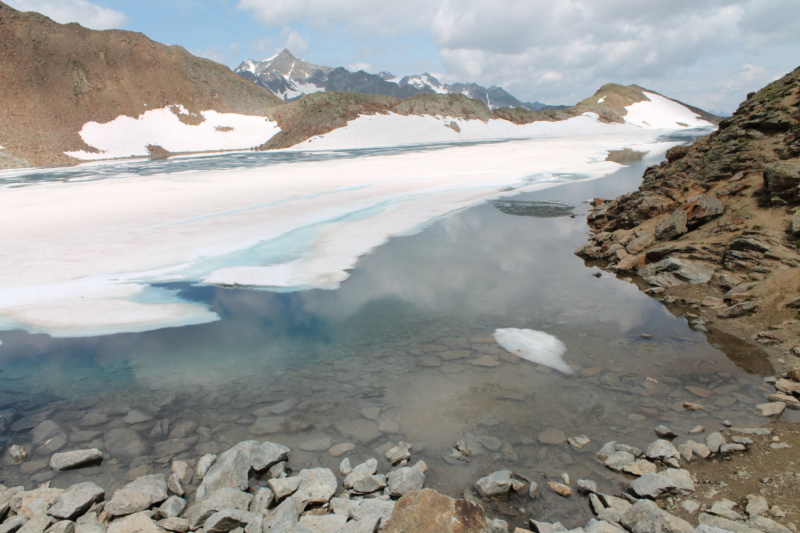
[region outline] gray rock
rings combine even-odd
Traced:
[[[645,497],[655,499],[664,495],[677,491],[678,487],[671,479],[663,475],[650,473],[638,478],[631,483],[631,487],[636,494],[641,497]]]
[[[171,531],[177,533],[185,533],[189,531],[189,525],[188,521],[184,518],[176,517],[172,517],[159,520],[156,525],[167,531]]]
[[[597,484],[593,480],[589,480],[579,479],[577,482],[577,488],[579,492],[586,493],[597,493]]]
[[[15,463],[19,463],[25,460],[28,456],[28,450],[21,446],[17,445],[12,445],[8,450],[8,455]]]
[[[337,482],[335,475],[330,469],[324,468],[313,468],[301,470],[298,475],[301,481],[294,496],[295,502],[303,506],[311,503],[327,504],[336,492]]]
[[[164,533],[148,515],[142,512],[139,512],[120,519],[116,520],[110,524],[107,530],[108,533]]]
[[[331,514],[326,515],[308,515],[304,516],[299,519],[299,525],[314,533],[339,533],[345,525],[348,518],[341,515]]]
[[[206,521],[204,525],[204,533],[227,533],[236,528],[246,526],[255,519],[255,515],[249,511],[241,510],[226,509],[217,512],[210,516]]]
[[[571,447],[575,449],[582,449],[592,441],[585,435],[577,435],[579,436],[569,437],[567,440]]]
[[[293,477],[281,478],[272,479],[268,481],[269,486],[276,500],[280,500],[296,492],[301,482],[301,478],[298,475]]]
[[[183,485],[188,485],[192,481],[193,475],[192,470],[186,462],[182,461],[173,461],[171,468],[174,475],[175,475],[178,482]]]
[[[109,419],[106,414],[98,413],[88,413],[77,423],[82,427],[88,427],[95,426],[101,424],[105,424]]]
[[[75,533],[106,533],[107,528],[104,524],[98,521],[96,513],[89,513],[76,519]]]
[[[99,449],[93,449],[72,451],[68,452],[57,453],[52,456],[50,462],[51,469],[55,471],[60,471],[98,464],[102,462],[104,455]]]
[[[499,519],[487,519],[487,524],[489,527],[489,533],[508,533],[508,525],[506,521]]]
[[[674,482],[679,490],[683,490],[693,492],[695,491],[695,485],[690,472],[684,469],[669,468],[661,473],[663,475],[667,477]]]
[[[163,474],[155,474],[141,477],[116,492],[110,501],[105,504],[105,512],[111,516],[123,516],[143,511],[158,503],[162,502],[168,498],[166,481]]]
[[[195,530],[200,528],[211,515],[220,510],[227,509],[247,510],[253,500],[253,496],[244,492],[229,488],[221,488],[201,501],[197,501],[188,508],[184,515],[189,521],[190,529]]]
[[[768,513],[770,508],[768,502],[764,497],[760,496],[749,495],[747,496],[748,502],[746,507],[746,511],[748,515],[762,515]]]
[[[0,533],[13,533],[19,530],[28,520],[27,516],[21,515],[17,515],[19,516],[12,517],[6,520],[4,523],[0,524]]]
[[[618,526],[617,524],[608,522],[604,520],[596,520],[592,517],[584,528],[584,533],[625,533],[625,530]]]
[[[52,517],[42,514],[33,516],[18,529],[16,533],[43,533],[53,524],[54,520]]]
[[[346,477],[350,475],[353,471],[349,458],[345,458],[340,464],[339,471],[341,475]]]
[[[656,228],[655,233],[656,240],[672,240],[687,232],[687,222],[688,220],[687,213],[681,209],[676,209],[667,219]]]
[[[46,530],[46,533],[74,533],[75,529],[75,522],[67,520],[63,520],[55,523],[50,528]]]
[[[721,433],[717,432],[711,432],[706,438],[706,444],[711,453],[719,453],[720,447],[727,443],[726,439]]]
[[[49,439],[58,435],[65,434],[65,431],[57,424],[51,420],[44,420],[31,430],[30,433],[32,437],[32,446],[39,446]]]
[[[274,510],[264,519],[262,528],[264,532],[271,530],[274,531],[281,531],[286,528],[297,525],[299,520],[299,512],[296,503],[292,497],[288,497]]]
[[[153,420],[155,418],[148,414],[138,410],[132,409],[128,413],[124,419],[124,422],[130,425],[133,425]]]
[[[698,503],[692,500],[684,500],[680,505],[683,510],[690,514],[694,514],[701,507]]]
[[[558,533],[567,531],[565,527],[559,522],[552,524],[554,523],[541,522],[531,519],[530,521],[531,529],[536,533]]]
[[[474,485],[482,497],[487,497],[496,496],[508,493],[512,485],[512,472],[508,470],[496,471],[489,475],[479,479]]]
[[[695,529],[695,533],[730,533],[729,531],[721,529],[707,525],[701,524]]]
[[[196,476],[198,480],[202,480],[210,468],[216,462],[217,456],[209,453],[205,455],[199,459],[196,468]]]
[[[761,516],[750,516],[746,523],[750,527],[766,533],[792,533],[791,530],[784,526],[769,518]]]
[[[264,442],[251,451],[251,464],[253,469],[259,472],[269,469],[278,464],[287,461],[290,451],[288,447],[270,442]]]
[[[94,483],[88,482],[74,485],[70,487],[62,493],[53,505],[48,509],[47,514],[56,518],[63,520],[74,520],[78,516],[83,514],[96,502],[101,501],[105,495],[105,491]]]
[[[612,455],[617,452],[616,447],[617,441],[612,441],[603,445],[599,451],[595,454],[595,458],[601,462],[605,463],[606,460]]]
[[[257,492],[249,508],[251,512],[259,514],[265,514],[272,505],[275,500],[274,492],[267,487],[261,487]]]
[[[638,500],[621,518],[621,524],[632,533],[693,533],[694,529],[689,523],[662,510],[654,502],[647,500]]]
[[[173,495],[168,498],[157,508],[156,514],[158,517],[166,519],[180,516],[186,507],[186,501],[182,498]]]
[[[167,480],[167,487],[170,492],[178,496],[184,496],[184,490],[177,476],[173,472]]]
[[[738,505],[730,500],[724,499],[714,503],[710,509],[705,512],[731,520],[739,520],[743,518],[740,514],[732,509]]]
[[[135,458],[146,455],[150,447],[144,442],[139,434],[132,430],[127,428],[115,428],[104,433],[104,445],[106,450],[115,458],[125,463],[129,463]]]
[[[740,522],[735,521],[705,513],[700,513],[699,520],[700,524],[734,533],[759,533],[759,531],[751,528]]]
[[[375,474],[377,471],[377,459],[372,458],[356,466],[350,474],[346,476],[343,483],[345,488],[353,488],[358,481]]]
[[[356,481],[353,485],[353,490],[364,494],[368,494],[376,492],[386,487],[386,476],[381,474],[375,474],[373,475],[366,476]]]
[[[678,435],[673,431],[669,428],[663,425],[659,425],[654,430],[657,436],[661,439],[672,439],[677,437]]]
[[[608,456],[604,463],[607,468],[617,471],[621,470],[628,464],[635,462],[636,458],[631,453],[624,451],[618,451]]]
[[[767,417],[771,417],[780,415],[784,411],[786,407],[786,403],[782,402],[768,402],[770,403],[760,404],[756,406],[756,413],[760,416]]]
[[[382,522],[388,520],[394,510],[395,502],[390,500],[370,499],[361,500],[337,498],[333,498],[330,503],[334,513],[349,516],[355,520],[363,520],[368,517],[375,516],[379,516]]]
[[[727,454],[735,452],[741,452],[746,451],[746,447],[742,444],[736,443],[731,443],[720,446],[720,454]]]
[[[652,442],[647,448],[645,453],[648,459],[655,460],[663,460],[671,458],[677,458],[680,454],[674,445],[668,441],[660,438],[659,440]]]
[[[390,496],[398,498],[403,496],[409,492],[423,489],[425,478],[424,474],[413,468],[409,467],[403,467],[391,472],[387,476],[387,488]]]
[[[300,445],[300,449],[304,451],[317,452],[327,450],[332,446],[332,439],[328,436],[324,436],[304,442]]]
[[[169,434],[169,439],[177,439],[184,438],[192,434],[198,428],[198,424],[192,421],[185,421],[176,425],[173,429]]]
[[[253,467],[252,452],[261,445],[258,441],[245,441],[239,443],[220,455],[217,461],[206,473],[197,491],[196,499],[200,500],[222,488],[231,488],[244,491],[249,485],[249,472]]]
[[[385,452],[384,456],[392,465],[396,465],[402,461],[410,459],[411,453],[412,445],[404,442],[400,442]]]

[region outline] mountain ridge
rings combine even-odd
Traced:
[[[539,102],[529,103],[520,101],[501,87],[493,86],[486,88],[474,83],[464,83],[444,84],[429,73],[399,78],[386,71],[374,75],[361,70],[352,72],[342,67],[328,67],[315,65],[294,56],[288,49],[259,62],[248,58],[233,71],[260,86],[270,89],[277,96],[285,101],[290,102],[313,92],[347,92],[404,98],[425,94],[461,94],[481,101],[491,110],[503,107],[521,108],[533,111],[555,108],[563,108],[567,106],[550,106]]]

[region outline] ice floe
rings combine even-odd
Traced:
[[[494,330],[494,339],[507,351],[529,361],[554,369],[566,374],[572,374],[573,370],[569,366],[561,357],[567,349],[563,342],[556,337],[541,331],[526,329],[507,328]]]
[[[180,106],[148,110],[139,117],[120,116],[108,123],[90,122],[84,125],[80,134],[85,143],[100,151],[96,152],[81,151],[65,152],[69,156],[82,160],[110,159],[149,155],[148,146],[159,146],[168,151],[176,153],[250,149],[265,143],[281,130],[276,124],[262,117],[220,113],[213,111],[202,111],[202,122],[194,125],[181,122],[179,115],[188,116],[187,111]]]
[[[394,236],[410,234],[443,217],[486,200],[555,185],[568,180],[598,178],[616,171],[620,165],[605,160],[608,151],[628,147],[660,154],[675,144],[655,142],[660,133],[605,123],[596,133],[429,149],[425,147],[393,154],[229,168],[222,170],[189,170],[172,173],[130,173],[121,163],[119,179],[108,173],[109,165],[103,165],[105,179],[90,181],[43,181],[31,186],[0,188],[0,248],[0,329],[22,329],[62,336],[89,335],[203,323],[218,317],[201,303],[182,301],[177,294],[153,293],[152,285],[169,282],[201,282],[226,286],[244,286],[276,290],[333,289],[348,278],[358,259]]]

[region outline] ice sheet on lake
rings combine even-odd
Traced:
[[[404,152],[397,154],[280,164],[267,167],[246,166],[223,170],[188,170],[172,174],[160,173],[71,182],[47,181],[28,187],[0,188],[0,299],[0,329],[18,328],[62,336],[91,335],[208,322],[218,317],[200,303],[183,301],[175,294],[152,298],[152,284],[180,281],[281,290],[334,289],[347,279],[358,258],[396,236],[410,234],[449,214],[486,201],[575,179],[591,179],[613,173],[620,165],[605,160],[609,150],[629,147],[661,154],[675,143],[653,143],[659,134],[628,126],[605,124],[599,133]]]
[[[529,361],[554,369],[566,374],[572,374],[573,370],[569,366],[561,357],[567,350],[563,342],[557,338],[544,332],[528,329],[507,328],[494,330],[494,339],[507,351]]]

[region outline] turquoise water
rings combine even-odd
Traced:
[[[663,423],[682,433],[701,423],[711,432],[727,418],[737,425],[759,424],[751,405],[763,397],[761,376],[772,371],[762,353],[745,350],[721,334],[692,332],[680,309],[668,308],[640,292],[634,284],[587,266],[571,252],[586,240],[587,198],[610,197],[635,189],[648,162],[643,159],[602,180],[572,184],[483,204],[438,221],[415,235],[394,239],[359,261],[350,279],[335,291],[316,290],[282,293],[173,284],[161,285],[210,306],[222,320],[204,325],[89,338],[59,339],[18,331],[0,332],[0,423],[4,445],[20,444],[31,449],[31,458],[17,466],[6,457],[0,471],[0,484],[33,486],[47,480],[60,487],[91,478],[111,492],[131,476],[164,471],[173,458],[193,459],[249,438],[269,439],[292,447],[291,467],[324,466],[336,469],[342,457],[299,449],[305,441],[330,436],[332,444],[352,442],[351,463],[377,456],[387,442],[414,442],[413,460],[424,459],[431,468],[425,484],[453,496],[462,496],[479,477],[506,467],[542,484],[566,471],[572,480],[591,477],[606,491],[618,491],[624,479],[591,460],[594,452],[608,440],[620,440],[642,447],[655,438],[652,428]],[[141,457],[112,456],[100,468],[55,474],[45,465],[52,451],[31,443],[30,427],[45,418],[57,422],[68,440],[62,450],[105,445],[104,433],[123,426],[136,432],[148,448]],[[496,328],[529,328],[553,334],[568,346],[564,358],[577,372],[570,376],[527,362],[508,362],[491,336]],[[591,514],[583,498],[564,499],[544,490],[539,498],[490,503],[490,513],[520,526],[527,516],[570,525],[584,524]],[[571,436],[586,434],[593,442],[583,450],[539,443],[537,434],[551,427]],[[157,446],[168,437],[152,430],[159,420],[168,420],[171,429],[186,421],[198,424],[174,451]],[[474,452],[468,463],[445,458],[457,440],[467,440]],[[131,408],[145,412],[153,419],[128,425],[124,419]],[[687,413],[677,407],[686,400],[705,404],[709,412]],[[81,421],[89,414],[105,414],[108,420],[88,427]],[[487,354],[498,366],[477,366],[472,363]],[[376,421],[361,414],[366,407],[381,408]],[[269,407],[289,399],[289,410],[272,413]],[[709,391],[707,399],[694,395],[687,384]],[[381,472],[390,466],[381,459]]]

